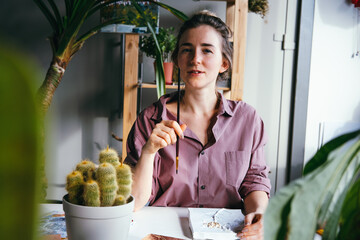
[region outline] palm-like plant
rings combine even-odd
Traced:
[[[78,52],[82,47],[85,41],[98,32],[101,28],[111,24],[115,24],[120,22],[124,19],[121,16],[116,19],[109,20],[103,23],[100,23],[87,31],[83,35],[79,36],[79,31],[86,20],[95,13],[110,4],[117,2],[117,0],[65,0],[65,7],[66,11],[64,15],[60,13],[59,9],[54,0],[34,0],[45,16],[52,27],[52,34],[49,38],[52,49],[53,57],[45,78],[38,92],[38,99],[43,116],[46,113],[51,103],[55,91],[59,85],[67,67],[74,54]],[[154,0],[149,0],[150,3],[158,5],[168,10],[183,21],[187,18],[185,14],[165,4],[157,2]],[[165,89],[165,84],[163,68],[159,67],[156,75],[158,88]],[[132,4],[136,7],[142,17],[147,21],[147,16],[143,13],[136,0],[131,0]],[[148,26],[154,37],[156,39],[155,33],[151,25],[149,19]],[[160,54],[160,47],[157,43],[158,50]]]
[[[360,223],[360,130],[342,135],[330,141],[323,146],[305,166],[304,171],[304,176],[283,188],[271,199],[264,218],[265,234],[265,238],[270,240],[277,239],[308,240],[313,240],[317,229],[323,232],[322,239],[327,240],[350,239],[352,240],[359,239],[360,233],[359,225]]]

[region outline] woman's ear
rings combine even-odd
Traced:
[[[226,71],[227,69],[228,71],[229,65],[229,64],[227,60],[225,59],[224,59],[220,69],[219,72],[220,73],[222,73]]]

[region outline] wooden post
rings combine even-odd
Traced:
[[[248,0],[235,0],[234,6],[227,7],[227,16],[230,20],[226,21],[233,21],[230,26],[231,28],[233,25],[233,66],[231,80],[231,92],[230,99],[235,100],[242,100],[243,96],[245,65],[246,41],[247,24],[248,4]],[[234,13],[233,17],[231,17],[231,11]],[[233,4],[228,2],[227,4]]]
[[[125,54],[124,91],[123,119],[123,132],[122,155],[122,159],[125,159],[126,155],[126,143],[129,132],[137,116],[137,95],[138,73],[138,63],[139,41],[139,34],[125,34]]]

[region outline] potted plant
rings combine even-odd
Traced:
[[[304,171],[304,176],[283,188],[271,199],[268,207],[264,215],[265,239],[313,240],[316,232],[322,235],[322,239],[359,239],[360,233],[360,181],[359,177],[360,171],[360,130],[356,131],[342,135],[330,141],[323,146],[305,166]]]
[[[99,167],[89,160],[84,160],[77,164],[76,169],[67,176],[66,183],[66,189],[68,192],[63,199],[63,207],[65,214],[67,232],[69,240],[75,240],[79,239],[94,240],[102,239],[111,240],[126,240],[128,235],[132,214],[134,207],[134,198],[130,195],[132,180],[132,174],[129,166],[119,161],[118,153],[113,149],[108,147],[99,153]]]
[[[161,56],[164,62],[163,61],[165,80],[165,84],[172,84],[173,66],[171,59],[171,53],[175,48],[177,39],[173,33],[174,31],[174,27],[167,28],[159,27],[159,30],[156,36],[161,52]],[[157,59],[157,53],[156,44],[154,38],[150,35],[145,35],[141,38],[140,45],[140,50],[146,54],[146,56]]]

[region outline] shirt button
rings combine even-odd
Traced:
[[[201,188],[203,191],[205,189],[205,185],[202,185]]]
[[[206,153],[203,151],[201,151],[200,154],[203,155]]]

